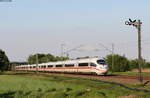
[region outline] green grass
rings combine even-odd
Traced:
[[[115,85],[107,84],[102,83],[89,80],[85,80],[78,78],[64,77],[56,76],[52,76],[41,74],[37,75],[30,73],[21,73],[15,74],[14,72],[12,76],[9,72],[9,75],[0,75],[0,98],[116,98],[119,96],[135,95],[150,98],[150,95],[145,93],[140,93],[123,88]],[[137,87],[139,86],[134,86]]]
[[[134,76],[138,76],[140,74],[136,72],[110,72],[107,74],[112,75],[123,75]],[[150,76],[150,73],[142,73],[142,76]]]

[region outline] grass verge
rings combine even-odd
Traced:
[[[139,73],[135,72],[110,72],[107,74],[114,75],[122,75],[135,76],[139,76]],[[150,76],[150,73],[143,73],[145,72],[141,73],[142,76]]]
[[[150,98],[150,94],[146,93],[137,92],[133,91],[120,87],[114,85],[97,82],[92,81],[88,80],[83,80],[79,78],[75,78],[60,76],[51,76],[43,74],[38,74],[38,75],[31,73],[12,73],[14,74],[9,73],[9,75],[7,74],[0,75],[0,98],[116,98],[120,96],[136,95],[137,96],[145,98],[145,97]]]

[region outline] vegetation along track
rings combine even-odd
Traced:
[[[51,74],[59,75],[63,75],[66,76],[64,75],[69,76],[82,77],[86,77],[89,78],[89,77],[96,78],[110,78],[115,79],[113,78],[120,79],[133,79],[138,80],[139,78],[139,76],[134,76],[120,75],[110,75],[112,74],[108,75],[103,75],[97,76],[99,75],[85,74],[78,74],[64,73],[59,74],[61,73],[48,73]],[[142,76],[143,80],[149,80],[150,82],[150,77],[148,76],[143,76],[143,78]]]
[[[91,75],[75,74],[57,73],[45,73],[41,72],[44,74],[47,74],[53,76],[61,76],[74,77],[81,80],[89,80],[103,83],[110,84],[122,87],[130,90],[139,92],[150,93],[150,90],[140,89],[135,88],[133,87],[129,87],[125,85],[127,84],[132,84],[130,83],[135,84],[136,84],[137,81],[140,83],[137,79],[137,77],[135,76],[129,76],[113,75],[105,75],[99,76],[95,75]],[[150,78],[148,77],[144,77],[145,80],[150,80]],[[123,80],[123,82],[118,81],[120,80]],[[117,79],[117,81],[113,81],[115,80]],[[133,80],[135,81],[130,81]]]
[[[131,90],[139,92],[150,93],[150,90],[139,89],[126,86],[126,85],[116,82],[108,81],[106,81],[102,79],[96,79],[99,78],[111,78],[113,81],[114,78],[125,79],[130,79],[128,80],[134,79],[134,80],[138,78],[135,76],[123,76],[109,75],[104,75],[100,76],[94,75],[88,75],[74,74],[63,74],[53,73],[49,73],[47,74],[54,75],[58,75],[59,77],[59,75],[63,76],[67,76],[76,77],[82,80],[89,80],[93,81],[100,82],[108,84],[110,84],[118,86]],[[148,77],[144,77],[145,80],[150,80],[150,78]]]

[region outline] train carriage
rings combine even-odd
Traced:
[[[37,68],[36,69],[36,64],[30,65],[24,65],[16,66],[16,70],[29,71],[36,71],[37,69],[39,70],[37,71],[46,72],[59,72],[74,73],[94,73],[98,75],[105,74],[106,74],[108,70],[108,66],[105,61],[104,59],[100,59],[96,57],[92,58],[85,58],[81,59],[69,60],[65,61],[51,62],[46,63],[38,64],[38,68]]]

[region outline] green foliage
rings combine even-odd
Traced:
[[[150,62],[146,62],[145,66],[146,68],[150,68]]]
[[[129,71],[133,69],[138,69],[139,68],[139,64],[140,64],[142,68],[150,68],[150,62],[146,62],[145,60],[137,60],[139,59],[132,60],[128,60],[125,56],[121,56],[117,54],[113,55],[112,57],[112,55],[108,55],[106,56],[106,60],[109,66],[110,70],[110,71],[117,72],[122,72]],[[113,56],[113,60],[114,64],[112,68],[112,58]]]
[[[8,58],[3,50],[0,49],[0,70],[3,71],[8,69],[9,62]]]
[[[136,59],[134,60],[130,60],[130,69],[133,69],[138,68],[138,60]]]
[[[67,57],[60,57],[56,56],[55,59],[55,61],[62,61],[70,59]]]
[[[129,63],[128,59],[124,56],[121,56],[117,54],[113,55],[112,57],[112,55],[108,55],[106,56],[106,60],[108,64],[111,71],[116,72],[124,72],[130,70]],[[112,64],[112,59],[114,63],[113,62],[113,67]]]
[[[150,63],[145,61],[146,60],[142,60],[134,59],[136,60],[132,60],[128,61],[130,62],[130,69],[133,70],[131,69],[135,69],[139,68],[139,64],[140,64],[142,68],[146,68],[150,67]]]
[[[35,64],[36,62],[36,55],[38,55],[38,63],[44,63],[49,62],[60,61],[67,60],[70,58],[64,57],[60,57],[56,56],[56,57],[51,54],[33,54],[35,55],[30,55],[28,58],[28,63],[31,64]]]

